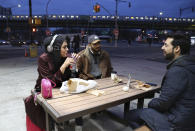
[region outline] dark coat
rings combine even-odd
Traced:
[[[37,68],[38,74],[38,79],[37,79],[35,87],[36,91],[40,92],[40,87],[42,78],[46,78],[46,77],[50,79],[51,80],[56,83],[56,87],[60,87],[62,82],[69,79],[71,75],[71,72],[69,68],[66,69],[63,75],[62,72],[61,74],[60,67],[59,67],[56,72],[55,70],[55,66],[53,62],[53,58],[46,53],[44,53],[39,57],[38,62],[38,70]]]
[[[36,82],[35,88],[37,92],[40,92],[41,90],[41,82],[42,78],[46,78],[46,77],[50,79],[54,82],[56,83],[56,87],[60,87],[62,82],[69,79],[71,75],[71,72],[69,68],[67,68],[64,73],[65,74],[62,74],[59,66],[59,70],[58,67],[56,72],[55,70],[55,66],[53,62],[53,58],[49,55],[46,53],[44,53],[39,57],[38,62],[38,69],[37,69],[39,74],[38,78]],[[26,113],[29,117],[32,122],[40,128],[43,129],[47,128],[46,127],[45,116],[45,112],[41,105],[37,104],[36,106],[34,103],[34,99],[31,95],[25,99],[25,107]]]
[[[142,112],[141,117],[149,126],[153,131],[172,131],[170,130],[179,131],[195,131],[195,59],[191,58],[188,56],[182,56],[177,59],[171,62],[167,67],[167,71],[163,79],[162,84],[161,92],[159,97],[158,98],[154,98],[148,105],[149,109]]]
[[[91,65],[90,58],[91,60],[89,53],[90,53],[89,51],[89,47],[87,46],[85,50],[82,51],[78,54],[80,54],[80,58],[78,60],[77,64],[77,68],[79,72],[79,77],[86,80],[91,79],[95,79],[93,75],[91,74],[90,73],[91,69]],[[102,50],[101,50],[100,54],[99,58],[100,57],[99,67],[101,71],[101,78],[110,77],[112,69],[111,63],[109,55],[106,51]]]

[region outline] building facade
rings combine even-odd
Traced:
[[[4,16],[12,15],[12,13],[11,8],[4,8],[4,7],[0,5],[0,15],[6,15]]]

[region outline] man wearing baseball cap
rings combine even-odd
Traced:
[[[79,77],[86,80],[91,79],[98,79],[108,77],[110,77],[112,69],[110,58],[108,53],[105,51],[101,49],[101,41],[97,35],[90,35],[88,38],[88,44],[86,48],[87,49],[85,49],[79,53],[80,57],[78,60],[77,64],[77,68],[79,73]]]

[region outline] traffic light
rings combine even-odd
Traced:
[[[36,32],[36,28],[34,26],[32,29],[32,32]]]
[[[94,12],[96,12],[96,13],[100,11],[100,6],[101,5],[98,4],[94,5]]]

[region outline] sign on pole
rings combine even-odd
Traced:
[[[119,39],[118,38],[119,33],[118,29],[114,29],[113,32],[115,36],[115,40]]]
[[[82,29],[81,34],[82,38],[84,35],[84,31]]]
[[[48,29],[46,29],[46,34],[47,36],[51,35],[51,31]]]
[[[119,33],[118,29],[115,29],[114,31],[114,35],[117,36],[119,35]]]

